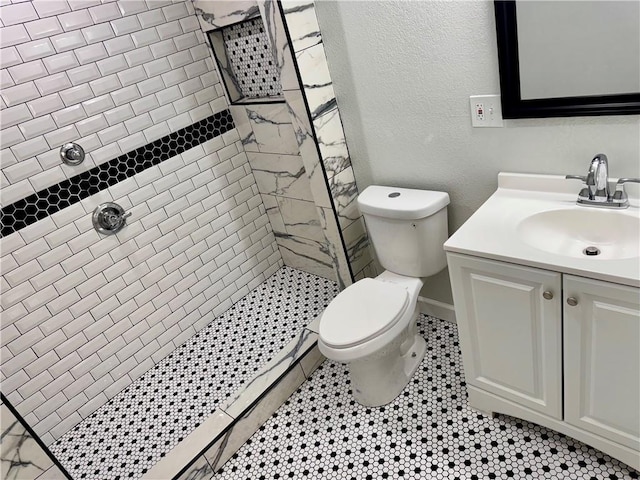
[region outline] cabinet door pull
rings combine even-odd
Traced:
[[[554,296],[552,292],[550,291],[544,291],[543,294],[543,298],[547,300],[549,300],[553,299]]]
[[[568,297],[567,300],[567,304],[571,306],[576,306],[578,305],[578,301],[576,298],[572,297]]]

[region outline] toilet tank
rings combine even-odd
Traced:
[[[382,267],[397,274],[415,277],[427,277],[437,273],[446,267],[446,258],[443,246],[448,237],[447,208],[449,197],[447,193],[434,191],[409,189],[373,185],[366,188],[358,197],[358,206],[365,220],[370,239]]]

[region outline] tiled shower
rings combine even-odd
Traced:
[[[357,192],[333,93],[329,89],[318,95],[304,77],[328,70],[314,60],[312,45],[286,40],[296,28],[285,29],[284,19],[304,4],[250,3],[239,18],[225,18],[219,27],[252,22],[251,35],[262,28],[260,45],[274,61],[268,70],[271,98],[259,103],[236,102],[211,49],[215,10],[244,2],[129,0],[105,2],[90,0],[39,0],[1,3],[0,10],[2,221],[0,264],[2,271],[1,377],[3,397],[48,448],[101,408],[285,265],[344,286],[374,271],[363,225],[354,203]],[[104,202],[116,202],[130,215],[124,228],[115,235],[102,235],[93,228],[92,212]],[[81,145],[87,156],[79,166],[61,163],[60,146],[71,142]],[[316,62],[304,72],[304,61]],[[281,91],[273,90],[275,77]]]

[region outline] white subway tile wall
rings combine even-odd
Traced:
[[[213,319],[211,310],[231,305],[232,299],[249,292],[247,284],[254,277],[270,274],[283,264],[244,151],[223,160],[217,152],[230,147],[237,153],[240,146],[235,129],[160,164],[167,167],[163,176],[159,169],[149,169],[98,194],[134,212],[127,227],[115,237],[99,236],[86,221],[94,207],[84,201],[1,239],[3,279],[7,282],[2,297],[2,370],[11,391],[4,392],[23,415],[31,414],[34,429],[49,444],[144,372],[139,365],[174,341],[179,342]],[[76,409],[62,407],[82,393],[83,403],[94,402],[79,417]],[[175,321],[198,311],[195,324],[180,321],[180,329],[173,328]],[[141,334],[153,330],[154,334],[141,339]]]
[[[1,298],[0,302],[1,336],[0,356],[3,392],[48,445],[106,402],[208,322],[247,292],[251,278],[270,274],[282,266],[282,260],[244,150],[235,128],[225,133],[5,237],[0,238]],[[227,108],[215,68],[190,2],[132,1],[103,3],[81,0],[0,3],[1,141],[2,207]],[[108,238],[97,234],[91,226],[91,213],[98,203],[114,200],[133,213],[125,230]],[[89,154],[84,164],[76,168],[59,165],[58,148],[66,141],[78,141]]]
[[[2,97],[2,158],[3,186],[15,186],[1,201],[2,207],[59,181],[57,175],[44,175],[34,183],[29,175],[16,175],[17,167],[5,174],[4,170],[14,163],[20,164],[57,149],[67,140],[76,141],[110,126],[115,128],[105,135],[96,137],[89,147],[83,145],[88,154],[87,165],[93,166],[92,153],[111,144],[111,148],[101,152],[125,152],[120,147],[140,146],[140,131],[148,142],[182,128],[195,120],[166,122],[184,111],[185,103],[191,109],[202,107],[195,115],[199,119],[226,108],[221,88],[213,88],[199,95],[206,85],[219,85],[216,70],[190,1],[170,3],[155,1],[148,2],[127,0],[102,4],[91,2],[50,1],[24,2],[0,6],[0,18],[4,26],[0,27]],[[44,172],[58,167],[59,163],[44,164],[40,163]],[[151,115],[146,113],[164,105],[168,107]],[[15,157],[12,163],[3,161],[11,154]],[[118,109],[132,103],[138,108]],[[56,127],[50,121],[51,113]],[[32,122],[46,116],[41,122]]]

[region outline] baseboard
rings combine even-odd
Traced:
[[[456,323],[456,318],[454,306],[446,303],[420,296],[418,298],[418,308],[421,313],[438,318],[451,323]]]

